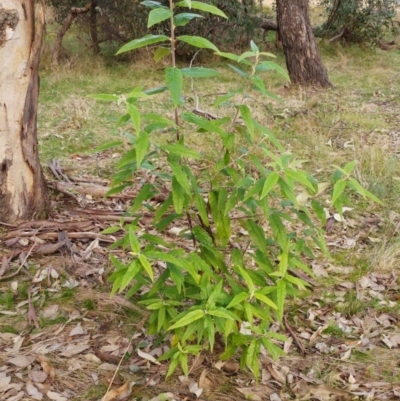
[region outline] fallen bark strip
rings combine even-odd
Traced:
[[[86,228],[93,227],[94,223],[90,220],[74,221],[60,221],[40,220],[35,221],[31,221],[20,224],[17,228],[20,229],[59,229],[64,231],[73,230],[77,230],[81,229],[83,231],[88,231]]]
[[[43,240],[57,240],[59,233],[57,232],[48,232],[40,234],[35,234],[35,232],[29,231],[19,231],[18,233],[14,231],[15,232],[8,233],[1,239],[23,238],[36,237]],[[114,243],[115,241],[112,236],[104,235],[93,232],[68,232],[68,239],[98,239],[103,242]]]

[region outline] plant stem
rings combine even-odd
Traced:
[[[174,14],[173,16],[174,9],[174,5],[173,0],[169,0],[171,14],[170,21],[170,26],[171,34],[170,38],[171,44],[171,63],[173,68],[176,68],[176,54],[175,39],[175,35]],[[179,124],[179,120],[178,109],[176,106],[174,109],[174,113],[175,123],[178,127]],[[178,129],[177,129],[176,134],[176,138],[178,142],[180,138],[179,131]]]

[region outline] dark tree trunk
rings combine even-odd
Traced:
[[[97,12],[96,10],[97,4],[96,0],[91,2],[90,15],[90,33],[92,42],[93,50],[93,51],[95,55],[99,54],[100,50],[99,45],[97,30]]]
[[[80,8],[76,7],[72,7],[66,18],[65,18],[61,27],[57,35],[54,46],[52,60],[52,65],[58,65],[60,57],[61,49],[62,45],[62,41],[67,31],[70,27],[75,19],[79,15],[77,14],[87,13],[91,8],[93,1],[89,1],[85,6]],[[96,34],[97,36],[97,31]]]
[[[277,0],[277,14],[278,30],[285,55],[287,67],[292,83],[308,86],[328,87],[332,86],[321,60],[319,52],[315,40],[308,14],[308,0]]]

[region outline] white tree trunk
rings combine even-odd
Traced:
[[[40,14],[35,28],[35,0],[0,0],[0,221],[8,222],[45,217],[47,206],[45,186],[38,156],[37,137],[37,110],[39,87],[38,67],[44,27],[44,6],[42,1]]]

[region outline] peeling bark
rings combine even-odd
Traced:
[[[308,0],[277,0],[277,10],[278,32],[281,39],[286,60],[287,67],[292,83],[306,86],[327,87],[332,86],[321,60],[319,52],[315,40],[308,14]]]
[[[39,79],[38,72],[40,53],[43,41],[44,23],[44,0],[41,1],[41,8],[35,28],[35,0],[3,0],[0,9],[0,183],[0,220],[7,223],[14,223],[20,220],[26,220],[45,217],[48,208],[45,184],[38,156],[37,131],[37,110],[39,90]]]

